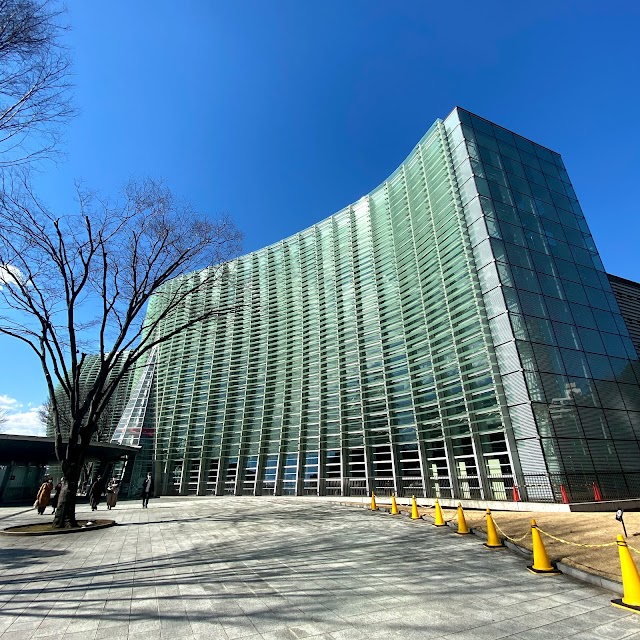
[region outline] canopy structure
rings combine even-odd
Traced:
[[[55,439],[51,437],[46,437],[0,434],[0,464],[22,464],[26,463],[46,465],[56,463],[55,446]],[[134,457],[140,449],[140,446],[131,446],[109,443],[94,442],[89,445],[85,458],[107,462],[114,462],[125,457]]]
[[[42,437],[0,434],[0,503],[4,504],[11,503],[30,502],[34,499],[35,493],[50,465],[57,465],[55,450],[55,439],[51,437]],[[129,446],[120,444],[95,442],[89,445],[85,459],[89,462],[97,462],[99,466],[108,465],[124,459],[132,460],[140,450],[141,446]]]

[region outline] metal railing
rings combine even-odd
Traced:
[[[583,473],[527,474],[520,483],[511,475],[488,476],[484,485],[480,476],[459,476],[453,484],[448,476],[430,477],[426,492],[420,477],[396,479],[396,487],[392,478],[374,478],[370,480],[371,487],[379,496],[390,496],[394,490],[398,497],[409,497],[413,495],[424,498],[439,498],[504,501],[523,501],[553,503],[602,501],[640,498],[640,472],[636,473],[599,473],[595,474]],[[351,495],[361,495],[350,487]],[[348,486],[355,481],[347,479]]]
[[[634,473],[583,473],[527,474],[519,482],[511,475],[500,475],[488,476],[484,479],[479,476],[459,476],[452,481],[448,476],[433,476],[428,479],[426,487],[421,477],[326,478],[306,480],[300,486],[290,480],[278,483],[274,480],[259,482],[254,487],[253,483],[244,483],[238,488],[231,482],[222,482],[222,495],[309,495],[357,497],[369,497],[372,490],[380,497],[390,497],[394,492],[397,497],[409,498],[413,495],[419,498],[428,499],[438,498],[460,500],[521,501],[551,503],[573,503],[640,498],[640,472]],[[208,482],[206,494],[216,493],[217,483]],[[176,494],[176,485],[170,481],[168,487],[170,494]],[[24,497],[10,495],[12,499]]]
[[[565,473],[567,474],[530,475],[524,476],[525,484],[522,499],[538,502],[586,502],[640,498],[640,473]]]

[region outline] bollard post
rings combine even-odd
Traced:
[[[624,596],[620,599],[615,599],[610,602],[615,606],[630,610],[636,613],[640,613],[640,576],[623,535],[617,534],[617,541],[622,578]]]
[[[372,490],[371,499],[371,510],[374,511],[378,510],[378,508],[376,502],[375,494]]]
[[[623,517],[624,515],[624,511],[623,509],[619,509],[616,513],[616,517],[615,515],[616,520],[620,522],[623,528],[625,538],[628,537],[626,528]]]
[[[460,535],[467,535],[471,533],[471,532],[466,522],[463,509],[460,502],[458,504],[457,511],[458,527],[456,533]]]
[[[531,528],[533,555],[533,564],[526,568],[533,573],[553,575],[559,574],[561,573],[549,560],[540,532],[537,527],[535,519],[531,519]]]
[[[491,549],[505,548],[505,545],[499,537],[489,509],[487,509],[486,512],[487,536],[487,541],[484,546]]]
[[[600,491],[599,487],[596,482],[593,482],[592,484],[594,496],[594,501],[602,501],[602,495]]]

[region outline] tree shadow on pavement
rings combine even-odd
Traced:
[[[362,616],[363,622],[376,620],[381,634],[390,629],[406,638],[444,635],[476,625],[486,614],[477,603],[491,603],[492,616],[503,615],[505,594],[528,593],[533,599],[566,591],[566,583],[548,581],[524,587],[518,569],[522,559],[485,551],[479,543],[409,521],[358,510],[359,514],[313,505],[273,505],[264,509],[226,509],[198,516],[164,520],[150,508],[145,514],[150,522],[126,523],[125,543],[113,537],[118,529],[104,530],[104,551],[91,555],[80,551],[50,552],[40,549],[11,549],[0,552],[0,561],[13,558],[17,569],[38,560],[39,554],[47,554],[43,562],[51,565],[50,555],[71,554],[60,568],[48,567],[36,572],[5,576],[0,594],[0,616],[41,617],[43,608],[52,607],[48,617],[88,621],[98,616],[114,624],[148,623],[186,625],[254,626],[261,634],[276,628],[302,628],[300,637],[339,630]],[[461,602],[470,597],[464,617],[443,613],[448,599]],[[140,524],[157,526],[148,536]],[[25,603],[38,603],[31,609]]]
[[[13,548],[0,549],[0,566],[5,570],[12,572],[38,564],[45,565],[50,564],[52,558],[70,553],[70,551],[11,547]],[[8,582],[4,581],[5,585]]]

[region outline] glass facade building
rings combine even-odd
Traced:
[[[637,355],[561,157],[554,152],[459,108],[434,124],[400,167],[370,194],[307,230],[226,264],[221,281],[192,299],[177,312],[182,319],[203,305],[231,305],[241,300],[240,310],[174,336],[153,354],[152,374],[132,397],[132,408],[118,426],[120,439],[143,422],[154,443],[153,457],[161,476],[163,494],[307,495],[363,495],[373,491],[446,498],[512,500],[514,484],[523,500],[560,500],[564,490],[572,500],[592,499],[594,482],[605,498],[640,494],[640,370]],[[152,317],[161,301],[155,299],[147,311]],[[169,333],[171,320],[160,328]]]

